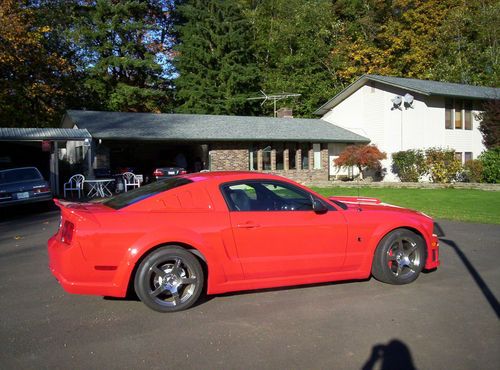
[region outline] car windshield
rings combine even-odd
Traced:
[[[20,168],[18,169],[13,169],[0,171],[0,184],[3,184],[24,181],[35,180],[39,180],[42,178],[40,172],[35,168]]]
[[[117,210],[125,207],[160,193],[166,191],[191,183],[193,180],[177,177],[167,179],[158,181],[117,195],[102,202],[102,204]]]

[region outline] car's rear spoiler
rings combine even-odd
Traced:
[[[93,213],[91,209],[89,209],[88,204],[73,202],[66,201],[55,198],[53,200],[56,205],[61,209],[62,216],[66,218],[74,218],[76,217],[79,221],[83,221],[88,220],[97,223],[99,226],[100,224],[97,219]],[[101,208],[105,209],[108,207],[103,207]],[[109,211],[113,211],[111,208]]]

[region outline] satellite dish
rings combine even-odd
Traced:
[[[391,100],[393,104],[393,108],[392,106],[391,110],[397,109],[401,110],[402,97],[398,95],[397,95],[392,99]]]
[[[406,93],[404,97],[404,105],[406,109],[411,108],[413,108],[412,105],[414,98],[411,94],[407,93]]]
[[[414,98],[411,94],[407,93],[406,93],[404,97],[404,101],[410,105],[413,103]]]

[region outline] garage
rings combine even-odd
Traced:
[[[81,143],[81,145],[89,145],[92,138],[88,130],[82,129],[46,128],[0,128],[0,169],[20,167],[35,167],[39,169],[45,179],[49,181],[53,194],[58,194],[63,182],[70,170],[64,164],[64,158],[66,154],[65,146],[68,141]]]

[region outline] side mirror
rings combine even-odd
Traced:
[[[315,213],[322,214],[327,212],[328,210],[327,206],[324,203],[317,199],[314,199],[312,204],[312,208]]]

